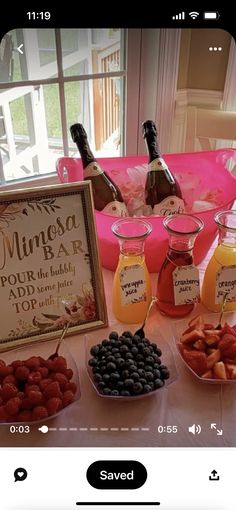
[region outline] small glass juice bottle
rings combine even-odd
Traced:
[[[218,244],[210,261],[209,262],[205,272],[202,288],[201,299],[204,305],[211,311],[220,311],[225,294],[227,294],[226,304],[224,309],[230,311],[236,310],[236,210],[228,210],[216,214],[214,219],[218,226],[219,230],[219,237]]]
[[[164,219],[163,223],[169,235],[169,248],[165,259],[160,270],[157,287],[157,305],[160,311],[171,317],[183,317],[193,310],[195,303],[199,301],[200,290],[198,269],[194,266],[193,257],[193,248],[196,237],[203,227],[203,222],[195,216],[186,214],[179,214],[168,216]]]
[[[152,232],[152,226],[144,220],[133,218],[117,220],[112,226],[112,230],[119,240],[120,252],[118,265],[114,276],[112,296],[112,304],[115,317],[120,321],[126,323],[138,323],[143,321],[152,295],[150,276],[146,265],[144,251],[144,245],[146,237]]]

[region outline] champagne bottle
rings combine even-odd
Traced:
[[[73,124],[70,129],[72,138],[77,146],[81,156],[84,173],[84,179],[87,180],[87,179],[91,180],[92,186],[95,209],[102,212],[116,216],[128,216],[128,212],[120,191],[118,187],[102,169],[96,160],[92,152],[87,139],[87,134],[82,124]]]
[[[149,157],[148,170],[145,187],[145,198],[146,204],[151,206],[155,215],[166,215],[185,212],[184,202],[182,198],[182,194],[178,183],[165,162],[161,155],[160,149],[157,140],[157,131],[154,121],[148,120],[142,124],[143,130],[143,136],[145,140]]]

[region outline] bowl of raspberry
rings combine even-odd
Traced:
[[[0,424],[18,423],[19,422],[38,424],[56,416],[69,406],[80,399],[80,387],[78,370],[74,359],[66,346],[64,340],[61,344],[59,354],[54,359],[50,359],[51,354],[54,353],[57,342],[50,341],[22,347],[13,350],[0,353]]]

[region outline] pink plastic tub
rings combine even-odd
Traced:
[[[230,149],[222,149],[214,151],[189,153],[169,154],[163,156],[166,162],[179,181],[189,212],[194,201],[202,199],[216,202],[213,209],[194,213],[203,220],[204,226],[196,241],[194,251],[195,263],[199,264],[205,257],[217,233],[217,228],[213,218],[216,212],[223,209],[231,208],[236,196],[236,180],[228,170],[227,163],[231,158],[236,162],[236,150]],[[119,248],[117,240],[112,233],[111,227],[116,218],[97,211],[95,213],[102,266],[114,271],[117,265],[119,253]],[[163,218],[151,216],[146,218],[152,225],[153,229],[145,244],[145,252],[147,265],[150,272],[158,272],[165,257],[168,244],[168,235],[163,225]],[[130,176],[127,170],[147,163],[147,156],[137,156],[133,157],[113,158],[102,158],[98,159],[101,166],[122,189],[125,184],[129,185]],[[68,173],[67,182],[76,180],[73,175]],[[78,158],[78,165],[82,164]]]

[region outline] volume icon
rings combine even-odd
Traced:
[[[185,18],[185,12],[182,12],[178,14],[173,16],[172,17],[173,20],[184,20]]]
[[[201,426],[199,425],[193,424],[192,426],[188,427],[188,431],[193,434],[195,435],[196,434],[200,434],[201,432]]]

